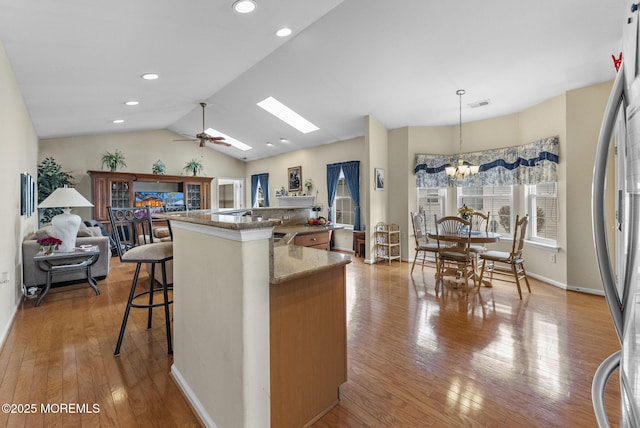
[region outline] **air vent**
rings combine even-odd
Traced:
[[[490,102],[487,98],[487,100],[483,100],[467,104],[472,108],[476,108],[486,106],[490,104]]]

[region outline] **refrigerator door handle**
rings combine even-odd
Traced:
[[[606,298],[619,340],[622,341],[623,333],[623,324],[622,303],[617,291],[614,273],[610,257],[607,238],[605,208],[605,193],[606,173],[609,149],[611,143],[617,115],[624,98],[624,86],[625,80],[624,67],[620,67],[607,103],[596,150],[592,187],[592,200],[593,232],[595,244],[596,256],[599,266]]]
[[[617,351],[609,356],[601,363],[596,372],[593,379],[591,392],[594,411],[599,428],[609,428],[610,426],[604,403],[604,398],[606,386],[610,377],[620,364],[621,351]]]

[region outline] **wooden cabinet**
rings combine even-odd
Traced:
[[[398,259],[397,260],[401,261],[400,254],[400,227],[395,224],[381,223],[376,224],[375,236],[376,252],[376,258],[387,260],[390,264],[392,260]]]
[[[330,250],[330,242],[332,230],[325,230],[311,233],[299,234],[295,236],[293,243],[295,245],[303,246],[320,249],[328,251]]]
[[[104,223],[108,222],[107,206],[119,207],[136,206],[135,194],[137,187],[146,190],[150,188],[149,186],[161,189],[163,185],[169,186],[179,192],[184,193],[184,201],[187,209],[207,209],[211,208],[210,194],[212,177],[182,176],[131,173],[125,172],[87,171],[92,181],[92,201],[94,205],[93,218]]]

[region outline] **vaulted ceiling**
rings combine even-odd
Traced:
[[[241,15],[232,10],[233,0],[158,1],[154,0],[113,0],[109,2],[30,0],[26,1],[0,0],[0,38],[8,55],[39,138],[46,138],[167,128],[179,134],[194,135],[202,130],[202,114],[199,103],[206,102],[206,125],[253,146],[247,151],[221,146],[209,146],[239,159],[252,160],[363,135],[363,117],[370,114],[388,129],[408,126],[457,124],[459,119],[457,88],[467,89],[463,101],[463,121],[474,121],[517,112],[565,91],[615,78],[612,56],[620,52],[625,2],[586,0],[540,0],[536,2],[515,2],[511,0],[462,1],[387,0],[258,0],[254,13]],[[304,135],[255,105],[271,95],[317,125],[320,129]],[[290,37],[276,37],[275,30],[286,26],[294,30]],[[149,82],[139,77],[148,71],[160,74],[160,78]],[[486,107],[472,108],[467,105],[488,100]],[[139,100],[139,105],[131,107],[123,105],[129,99]]]

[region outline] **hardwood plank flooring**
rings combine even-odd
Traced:
[[[410,275],[411,263],[365,265],[359,258],[347,267],[348,380],[341,388],[341,401],[312,426],[319,428],[333,427],[596,427],[590,396],[591,379],[601,361],[620,347],[603,297],[565,291],[532,279],[532,294],[525,291],[520,301],[514,284],[494,280],[494,287],[471,290],[468,297],[447,280],[436,291],[433,268],[417,269]],[[90,426],[119,427],[189,427],[201,425],[169,374],[172,358],[167,354],[162,311],[155,311],[153,329],[146,330],[146,311],[132,310],[120,358],[112,357],[133,269],[113,258],[108,278],[98,283],[102,294],[96,297],[85,283],[52,290],[37,309],[32,299],[22,302],[0,355],[0,403],[36,404],[39,411],[33,414],[0,413],[0,427]],[[100,413],[40,413],[40,405],[62,403],[99,404]],[[615,427],[619,418],[618,375],[614,374],[607,391],[608,412]]]

